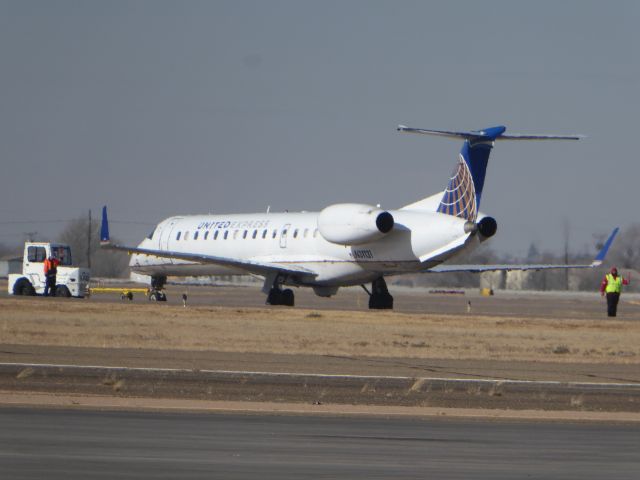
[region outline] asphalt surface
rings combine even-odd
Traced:
[[[151,478],[291,479],[312,478],[437,478],[512,479],[516,478],[615,479],[640,479],[640,425],[606,424],[575,424],[528,422],[490,422],[470,420],[362,417],[249,415],[229,414],[177,414],[146,412],[109,412],[0,408],[0,478],[22,479]]]
[[[466,314],[469,307],[474,315],[505,316],[520,316],[561,319],[566,317],[599,320],[606,319],[606,302],[597,292],[597,285],[592,292],[530,292],[498,291],[492,296],[482,296],[477,289],[464,290],[414,289],[391,285],[389,289],[394,298],[394,311],[402,313]],[[182,305],[182,295],[187,293],[187,304],[235,307],[265,307],[265,296],[260,290],[261,284],[226,286],[202,286],[169,284],[166,288],[168,304]],[[294,288],[296,308],[324,310],[347,310],[368,311],[368,295],[359,287],[341,288],[336,295],[329,298],[317,297],[310,288]],[[640,321],[640,294],[623,292],[618,311],[618,320]],[[89,301],[104,302],[122,302],[118,293],[96,293]],[[143,294],[134,294],[133,302],[149,302]],[[141,284],[125,284],[121,286],[141,287]]]
[[[182,369],[310,374],[400,376],[445,378],[608,383],[640,383],[640,369],[637,364],[605,364],[498,361],[490,360],[423,359],[395,357],[391,358],[324,355],[301,355],[243,352],[193,351],[171,350],[94,348],[27,345],[0,345],[0,363],[75,365],[138,368],[175,368]]]

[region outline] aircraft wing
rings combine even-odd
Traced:
[[[462,272],[508,271],[542,270],[557,269],[595,268],[601,265],[613,241],[620,228],[615,228],[594,259],[590,264],[555,265],[551,264],[506,264],[484,265],[453,265],[441,264],[427,270],[429,272],[439,273]]]
[[[200,263],[208,263],[241,269],[251,273],[263,276],[273,272],[283,273],[300,276],[312,276],[316,274],[312,271],[296,265],[288,264],[285,266],[277,263],[259,262],[248,260],[244,260],[201,254],[159,250],[141,248],[118,245],[102,242],[101,247],[107,249],[125,251],[131,254],[140,254],[154,256],[164,258],[178,259]]]

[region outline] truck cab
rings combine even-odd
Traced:
[[[44,242],[27,242],[24,249],[22,273],[9,275],[8,288],[9,294],[18,295],[39,295],[44,293],[46,282],[44,270],[44,261],[51,255],[59,261],[57,269],[56,286],[52,294],[56,296],[67,297],[84,297],[88,288],[90,277],[90,271],[85,268],[74,267],[72,261],[71,250],[68,245]]]

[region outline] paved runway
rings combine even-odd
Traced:
[[[581,423],[488,422],[473,420],[213,414],[187,414],[108,412],[1,408],[0,416],[0,478],[22,479],[151,478],[297,479],[306,478],[438,478],[511,479],[515,478],[640,479],[640,425]]]
[[[499,291],[494,296],[486,297],[481,296],[477,289],[469,289],[463,294],[431,294],[429,289],[410,289],[397,286],[389,286],[394,299],[394,311],[402,313],[466,314],[470,302],[473,314],[478,315],[503,316],[519,316],[562,319],[568,315],[572,318],[606,320],[606,302],[597,293],[597,284],[592,292],[533,292]],[[166,291],[169,304],[182,305],[181,297],[183,293],[188,293],[188,305],[202,305],[261,308],[265,307],[265,296],[260,290],[260,285],[255,284],[246,286],[214,286],[168,285]],[[323,310],[341,310],[368,311],[368,295],[358,287],[341,288],[336,296],[328,298],[317,297],[310,288],[295,288],[296,308]],[[640,319],[640,294],[625,293],[622,297],[617,319],[622,320],[636,321]],[[95,294],[89,301],[94,302],[122,302],[118,294]],[[148,302],[143,294],[136,294],[133,303]]]

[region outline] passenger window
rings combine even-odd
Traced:
[[[306,228],[304,230],[304,238],[307,238],[309,230],[310,229]]]
[[[194,234],[194,238],[192,239],[197,240],[198,238],[198,234],[200,233],[196,231]]]
[[[252,239],[256,239],[257,234],[257,230],[254,230],[252,235]]]
[[[217,240],[219,232],[220,231],[215,231],[214,234],[213,239],[216,240]]]
[[[228,232],[229,231],[225,230],[224,235],[224,239],[225,241],[228,237]]]
[[[272,233],[272,238],[275,239],[277,235],[277,230],[274,229]]]
[[[263,230],[262,237],[264,240],[266,237],[268,232],[265,228],[265,230]]]
[[[176,236],[176,241],[179,241],[181,236],[181,232],[179,231]]]
[[[246,239],[247,235],[248,231],[247,233],[247,230],[244,230],[242,238],[245,239]]]
[[[294,238],[297,238],[298,234],[298,229],[295,229],[293,235]]]
[[[186,231],[184,235],[184,240],[188,241],[189,239],[189,231]]]
[[[209,231],[206,231],[204,235],[204,240],[207,240],[209,233]]]
[[[239,232],[239,230],[234,230],[233,237],[234,240],[238,238]]]

